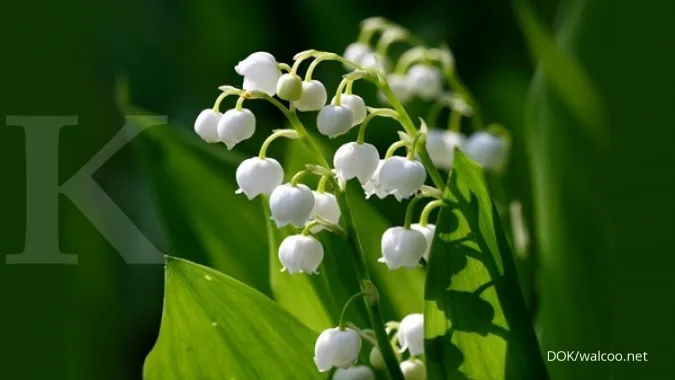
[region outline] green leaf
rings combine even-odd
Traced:
[[[488,191],[482,169],[456,150],[452,172],[444,197],[444,204],[439,215],[428,267],[425,294],[425,350],[429,379],[503,379],[507,378],[540,380],[548,378],[526,307],[521,295],[511,251]]]
[[[586,127],[585,131],[597,142],[604,142],[607,136],[605,110],[602,99],[590,78],[578,60],[559,47],[553,37],[544,27],[524,0],[514,0],[516,15],[532,52],[541,70],[561,98],[573,113],[581,122],[581,126]]]
[[[299,322],[274,302],[252,288],[214,270],[182,259],[167,257],[165,300],[159,339],[145,362],[144,375],[145,380],[199,379],[203,380],[244,379],[322,379],[313,362],[313,347],[317,334]]]
[[[235,172],[237,166],[245,157],[225,149],[222,144],[207,144],[194,135],[168,125],[156,125],[142,134],[140,154],[149,180],[158,211],[172,255],[190,259],[213,267],[265,293],[270,294],[268,272],[266,229],[260,202],[250,202],[245,196],[235,194],[236,189]]]

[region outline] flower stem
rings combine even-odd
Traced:
[[[346,321],[345,322],[346,313],[351,303],[357,299],[362,296],[366,296],[366,292],[362,291],[350,297],[345,303],[342,309],[338,325],[340,330],[344,330],[345,329]]]
[[[365,141],[365,134],[366,128],[369,122],[373,119],[378,116],[389,117],[396,119],[398,119],[398,114],[393,110],[384,108],[382,109],[378,109],[368,114],[362,122],[359,129],[357,140],[358,143],[361,144]]]
[[[309,173],[309,171],[307,170],[302,170],[298,172],[291,178],[290,183],[291,185],[295,187],[298,183],[301,178],[305,175]]]
[[[416,206],[423,197],[418,195],[412,198],[407,207],[405,217],[404,228],[409,229],[412,223],[413,215],[415,206]]]
[[[324,60],[324,58],[320,57],[316,57],[309,66],[306,72],[304,80],[305,82],[309,82],[312,80],[312,76],[314,71],[320,62]]]
[[[391,158],[394,154],[396,150],[402,147],[406,146],[407,142],[400,140],[391,145],[386,152],[384,158],[385,160]]]
[[[265,159],[267,150],[272,141],[276,139],[281,137],[285,137],[291,139],[296,139],[299,137],[297,132],[293,129],[281,129],[283,130],[278,130],[273,133],[269,136],[266,139],[261,146],[259,153],[259,159]]]
[[[237,101],[235,107],[235,109],[239,111],[242,110],[243,106],[243,103],[246,98],[245,96],[240,96]]]
[[[449,120],[448,123],[448,130],[451,131],[456,132],[460,132],[461,126],[461,118],[462,116],[460,112],[454,109],[453,109],[450,114]]]
[[[351,80],[344,78],[340,83],[337,89],[335,97],[335,105],[340,106],[341,104],[341,96],[343,92],[345,87]]]
[[[441,200],[435,200],[433,201],[428,203],[424,208],[420,216],[420,225],[424,227],[425,226],[427,226],[429,217],[431,212],[435,209],[443,205]]]

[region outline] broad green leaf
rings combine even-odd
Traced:
[[[487,189],[483,173],[479,166],[465,157],[460,151],[456,151],[452,171],[444,197],[444,204],[439,215],[428,268],[425,293],[425,350],[429,379],[528,379],[539,380],[548,378],[525,304],[518,285],[512,254]]]
[[[252,288],[214,270],[182,259],[167,257],[166,270],[166,285],[162,324],[158,341],[146,360],[144,371],[144,380],[198,379],[202,380],[241,379],[322,379],[313,362],[313,347],[317,334],[305,326],[272,301]]]
[[[604,142],[607,136],[607,132],[605,128],[606,117],[602,100],[592,81],[580,63],[571,55],[562,50],[556,43],[553,37],[544,27],[524,0],[514,0],[516,14],[531,50],[543,74],[553,86],[557,93],[573,113],[581,122],[580,126],[585,127],[585,131],[597,142]]]
[[[167,125],[157,125],[144,132],[140,151],[159,213],[172,254],[207,264],[269,295],[266,228],[262,209],[259,202],[247,200],[245,196],[235,194],[237,187],[235,179],[236,166],[244,157],[226,149],[222,144],[212,145],[204,143],[197,137]]]

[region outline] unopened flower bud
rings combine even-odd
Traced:
[[[428,224],[425,226],[416,223],[411,225],[411,229],[417,230],[423,234],[427,242],[427,248],[423,255],[424,258],[428,263],[429,259],[429,255],[432,244],[433,237],[435,232],[435,224]]]
[[[357,332],[349,327],[342,330],[338,327],[325,330],[320,334],[315,344],[315,353],[314,360],[320,372],[324,372],[329,371],[332,367],[341,368],[348,368],[357,362],[362,343],[361,338]]]
[[[373,372],[369,367],[362,365],[357,365],[344,369],[340,368],[333,374],[332,380],[375,380],[375,376]]]
[[[307,186],[300,184],[294,186],[290,184],[284,184],[276,187],[272,192],[269,200],[271,215],[278,228],[291,224],[297,227],[301,227],[305,225],[315,205],[315,200],[311,190]]]
[[[279,259],[283,266],[282,272],[287,270],[291,275],[298,273],[317,274],[317,270],[323,259],[324,255],[324,251],[320,242],[312,236],[298,235],[292,235],[285,238],[280,244],[278,253]]]
[[[338,179],[342,183],[353,178],[357,178],[363,184],[370,180],[378,166],[379,162],[379,154],[377,150],[373,145],[366,143],[351,142],[341,146],[336,152],[333,159],[333,163],[336,170]]]
[[[481,131],[471,135],[465,145],[465,150],[468,156],[482,166],[486,170],[498,171],[502,169],[506,162],[507,152],[507,143],[503,137],[490,134],[490,133]]]
[[[211,143],[215,143],[220,141],[217,131],[217,126],[222,116],[222,114],[209,108],[204,110],[200,112],[195,122],[194,127],[195,132],[206,142]]]
[[[419,313],[414,313],[408,315],[402,319],[397,333],[398,335],[398,340],[401,345],[401,351],[409,350],[411,356],[418,356],[424,354],[424,321],[423,314]]]
[[[276,89],[278,97],[284,100],[292,101],[296,101],[300,99],[302,95],[303,88],[302,81],[297,75],[291,74],[282,74],[279,78]]]
[[[304,112],[309,111],[319,111],[326,103],[327,99],[327,95],[325,87],[320,81],[312,80],[308,82],[304,81],[302,83],[302,96],[295,103],[297,109]]]
[[[338,224],[340,219],[341,213],[340,209],[335,196],[329,193],[323,193],[316,191],[312,191],[315,199],[315,205],[310,215],[310,219],[316,219],[316,217],[320,217],[325,220],[334,224]],[[311,228],[311,233],[317,233],[323,229],[322,225],[318,225]]]
[[[249,110],[245,108],[239,109],[231,109],[225,112],[219,121],[217,127],[217,132],[220,140],[226,145],[228,149],[231,149],[240,142],[249,138],[254,134],[256,121],[254,114]]]
[[[379,179],[384,190],[389,194],[394,194],[397,200],[405,199],[416,193],[424,183],[426,179],[426,171],[421,163],[417,161],[403,157],[395,156],[385,160],[379,174]]]
[[[443,87],[443,78],[440,69],[437,67],[425,64],[415,64],[407,71],[407,77],[408,85],[412,92],[416,94],[421,98],[425,100],[431,100],[437,97],[441,94]]]
[[[244,77],[243,89],[248,90],[256,90],[264,92],[271,96],[275,95],[279,78],[281,75],[277,62],[274,56],[266,52],[256,52],[251,54],[245,59],[239,62],[235,67],[235,71],[240,75]]]
[[[317,127],[320,133],[329,137],[333,138],[343,134],[349,131],[353,124],[353,114],[351,110],[344,105],[327,105],[322,108],[317,117]]]
[[[460,133],[452,131],[447,131],[436,129],[432,129],[427,132],[426,147],[434,165],[441,169],[451,169],[455,148],[463,149],[465,141],[465,136]]]
[[[265,158],[253,157],[243,161],[238,167],[236,171],[236,180],[239,188],[236,192],[237,194],[244,193],[249,200],[254,198],[260,194],[270,195],[275,188],[281,184],[283,180],[284,172],[279,162],[272,158]]]
[[[374,368],[378,370],[383,370],[386,368],[386,364],[384,360],[383,356],[381,352],[377,346],[374,346],[371,350],[369,355],[369,359],[370,365]]]
[[[421,360],[417,359],[410,359],[403,362],[399,365],[404,376],[405,380],[424,380],[426,377],[426,370],[424,364]]]
[[[381,250],[382,256],[378,261],[386,264],[389,269],[393,270],[401,267],[412,268],[417,267],[427,247],[426,239],[421,232],[403,227],[393,227],[386,230],[383,235],[381,241]]]

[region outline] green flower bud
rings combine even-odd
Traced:
[[[296,75],[292,74],[282,74],[277,83],[277,94],[281,99],[289,101],[296,101],[300,99],[302,95],[302,82],[300,78]]]

